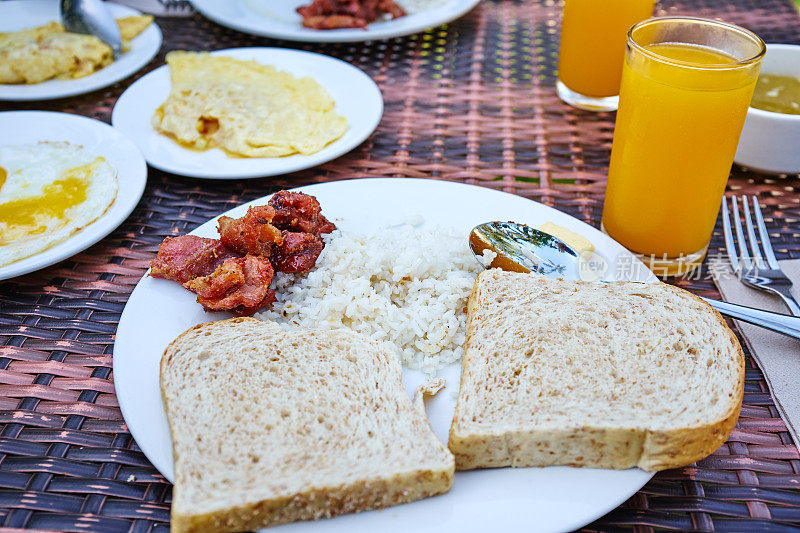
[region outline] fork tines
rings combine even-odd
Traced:
[[[759,204],[756,196],[752,196],[752,210],[754,214],[759,237],[757,238],[747,196],[742,195],[741,200],[743,217],[740,213],[739,204],[736,197],[731,197],[731,209],[733,220],[733,231],[732,231],[727,199],[723,196],[722,205],[723,228],[726,247],[734,271],[748,271],[780,268],[772,247]],[[744,231],[741,221],[744,217]],[[734,230],[736,237],[736,242],[734,242]],[[745,231],[748,236],[745,240]]]

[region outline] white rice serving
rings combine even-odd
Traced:
[[[409,14],[418,13],[422,11],[443,5],[448,0],[396,0],[394,1]]]
[[[398,226],[383,228],[368,236],[336,231],[324,237],[326,244],[313,270],[305,276],[277,273],[273,282],[278,298],[271,309],[257,314],[257,318],[274,321],[291,328],[297,327],[330,329],[349,328],[366,335],[396,351],[402,364],[432,375],[440,368],[461,358],[465,334],[467,300],[477,275],[482,269],[469,250],[464,233],[441,228],[423,230],[408,224]]]

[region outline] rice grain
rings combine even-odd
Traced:
[[[396,351],[402,364],[432,375],[440,368],[461,358],[465,338],[466,304],[475,279],[481,268],[470,252],[466,239],[461,233],[441,228],[422,230],[409,224],[384,228],[369,236],[337,231],[325,236],[326,245],[313,270],[304,276],[278,273],[272,283],[278,298],[271,309],[257,314],[257,318],[274,321],[288,328],[300,327],[329,329],[348,328],[364,334]]]

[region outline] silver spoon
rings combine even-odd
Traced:
[[[61,19],[66,30],[70,32],[93,35],[112,48],[113,55],[115,59],[119,56],[122,50],[121,38],[118,25],[107,6],[100,0],[61,0],[60,5]]]
[[[581,279],[579,268],[579,254],[569,246],[552,235],[519,223],[494,221],[478,225],[470,232],[469,241],[470,247],[478,262],[486,268],[498,268],[520,272],[535,272],[549,277],[576,280]],[[721,314],[796,338],[800,338],[800,317],[780,314],[707,298],[702,298]],[[488,264],[484,258],[491,254],[483,255],[487,249],[498,255]]]

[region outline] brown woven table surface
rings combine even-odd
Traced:
[[[559,102],[555,90],[561,2],[550,0],[486,0],[459,21],[417,35],[380,42],[330,45],[288,43],[254,37],[223,28],[199,16],[157,19],[166,39],[158,57],[134,77],[95,93],[57,101],[28,104],[0,104],[0,110],[39,109],[83,114],[108,122],[115,100],[135,78],[162,64],[165,53],[174,49],[207,50],[245,46],[281,46],[316,51],[338,57],[366,71],[380,85],[386,104],[384,117],[374,136],[354,151],[324,166],[276,178],[234,181],[191,180],[150,169],[147,189],[137,209],[116,231],[88,250],[45,270],[0,283],[0,527],[78,531],[145,531],[168,528],[171,487],[147,460],[129,434],[117,404],[111,370],[114,333],[125,302],[164,237],[185,232],[229,208],[277,190],[315,182],[368,177],[415,177],[451,180],[500,189],[543,202],[598,227],[615,116],[578,111]],[[740,420],[726,444],[695,466],[660,473],[630,500],[590,526],[587,530],[656,529],[717,531],[800,530],[800,456],[775,408],[760,370],[748,356],[744,402]],[[687,14],[719,18],[749,27],[769,42],[800,43],[800,17],[789,0],[663,0],[658,14]],[[768,177],[734,168],[728,191],[759,194],[779,257],[800,257],[800,180],[798,176]],[[705,271],[673,282],[702,295],[718,296]],[[722,245],[719,227],[712,242],[712,254]]]

